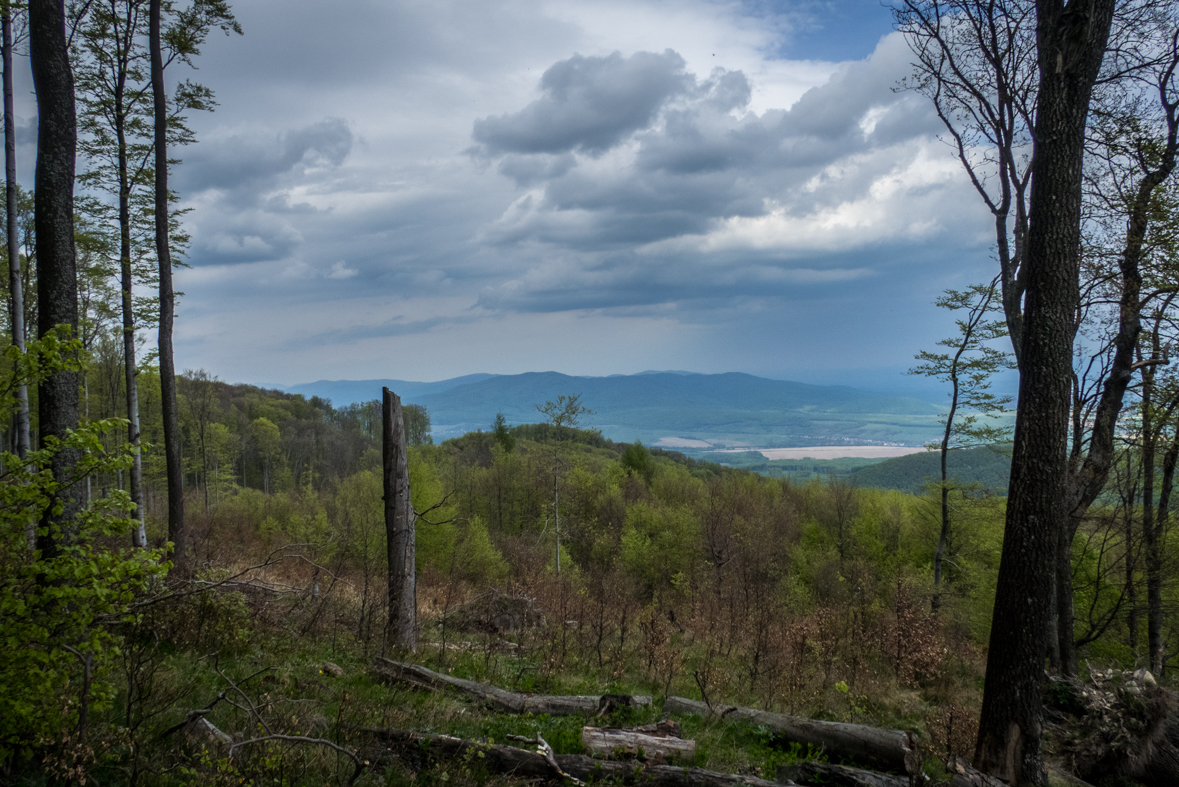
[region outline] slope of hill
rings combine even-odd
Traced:
[[[847,478],[857,486],[895,489],[920,495],[926,489],[928,482],[940,476],[939,453],[931,451],[893,458],[855,470]],[[1006,495],[1010,468],[1010,456],[988,447],[975,448],[951,451],[948,456],[948,471],[950,476],[965,484],[975,484],[996,494]]]
[[[939,407],[914,398],[881,395],[843,386],[822,386],[768,379],[736,373],[710,375],[675,372],[647,372],[630,376],[574,377],[552,372],[511,375],[475,375],[433,383],[382,380],[362,381],[324,381],[289,387],[288,391],[329,398],[335,406],[376,398],[385,384],[409,403],[425,405],[431,414],[436,441],[478,429],[489,429],[496,414],[502,412],[510,423],[532,423],[540,419],[535,405],[569,394],[580,394],[582,403],[596,412],[583,424],[600,429],[605,437],[626,442],[640,439],[651,445],[666,437],[702,440],[716,445],[787,446],[834,444],[921,444],[937,436]]]

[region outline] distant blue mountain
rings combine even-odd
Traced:
[[[551,372],[510,375],[472,375],[434,383],[381,380],[369,381],[324,381],[286,388],[291,392],[328,398],[336,405],[378,398],[382,386],[388,386],[409,403],[425,405],[430,412],[436,441],[478,429],[489,430],[497,413],[503,413],[509,423],[533,423],[542,419],[535,406],[563,395],[580,394],[583,405],[596,412],[585,419],[584,425],[598,428],[610,439],[655,443],[666,437],[703,440],[720,445],[775,446],[890,443],[918,445],[937,438],[941,408],[919,399],[878,394],[843,386],[823,386],[767,379],[740,373],[705,375],[680,372],[646,372],[630,376],[576,377]]]
[[[306,397],[317,396],[331,401],[333,406],[340,407],[350,404],[381,399],[382,387],[387,387],[404,400],[412,401],[418,397],[428,394],[447,390],[456,386],[478,382],[497,376],[490,374],[472,374],[435,382],[417,382],[387,379],[355,381],[349,380],[324,380],[280,388],[289,393],[301,394]]]

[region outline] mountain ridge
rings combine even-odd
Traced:
[[[392,388],[407,403],[425,405],[431,414],[435,439],[444,439],[479,429],[489,429],[498,412],[511,423],[532,423],[542,419],[535,406],[563,395],[580,394],[582,404],[595,412],[583,419],[583,425],[596,428],[612,439],[629,442],[638,439],[653,445],[665,436],[701,440],[717,445],[779,446],[837,444],[890,444],[919,445],[936,438],[942,407],[917,398],[874,393],[844,385],[823,385],[770,379],[744,373],[688,374],[678,371],[595,377],[567,375],[551,371],[504,375],[479,374],[428,383],[392,380],[322,381],[287,387],[286,391],[329,398],[337,406],[378,398],[382,385]]]

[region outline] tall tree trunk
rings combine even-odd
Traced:
[[[126,68],[120,66],[114,93],[114,119],[116,135],[119,196],[121,309],[123,338],[126,408],[128,423],[128,443],[133,447],[134,456],[129,475],[129,493],[135,508],[135,524],[132,529],[132,542],[135,547],[146,548],[145,514],[143,494],[140,416],[139,411],[135,333],[136,327],[132,295],[133,281],[131,237],[130,183],[126,135],[127,112],[125,90]]]
[[[1176,465],[1179,460],[1179,434],[1173,438],[1164,457],[1158,507],[1153,528],[1147,535],[1148,640],[1150,669],[1157,675],[1162,675],[1165,652],[1162,634],[1163,624],[1162,582],[1163,578],[1162,540],[1169,518],[1170,499],[1175,475]]]
[[[64,0],[31,0],[29,4],[30,55],[38,108],[38,150],[35,171],[35,223],[38,269],[38,335],[63,326],[76,335],[78,325],[77,282],[74,237],[73,194],[77,132],[73,81],[65,34]],[[60,490],[43,516],[37,544],[44,558],[53,558],[72,537],[73,521],[81,506],[72,482],[79,455],[75,449],[57,451],[49,467],[56,482],[68,485]],[[38,391],[39,425],[42,442],[49,438],[63,439],[78,425],[79,411],[78,375],[71,371],[58,371],[41,382]]]
[[[934,587],[931,605],[931,610],[934,615],[938,614],[941,604],[942,565],[944,554],[950,531],[950,515],[948,497],[949,493],[948,480],[948,453],[959,396],[959,381],[957,373],[957,364],[962,354],[961,346],[954,359],[954,366],[951,372],[952,390],[951,406],[947,417],[942,441],[940,447],[940,493],[941,527],[934,559]]]
[[[388,618],[385,644],[417,651],[415,542],[414,515],[410,498],[406,437],[402,407],[399,397],[387,388],[383,388],[383,472],[384,512],[387,546],[388,576]]]
[[[13,41],[11,8],[6,2],[0,10],[0,25],[2,37],[4,112],[7,252],[9,265],[10,313],[13,343],[23,355],[25,348],[24,297],[21,266],[18,220],[18,188],[16,178],[15,129],[13,71]],[[30,415],[27,384],[22,380],[17,387],[16,438],[16,453],[23,461],[30,449]],[[26,535],[30,548],[35,548],[36,522],[29,522],[26,527]]]
[[[979,769],[1016,785],[1045,785],[1047,778],[1041,751],[1042,723],[1042,681],[1047,645],[1049,604],[1061,528],[1066,527],[1064,483],[1067,464],[1074,324],[1079,298],[1080,210],[1085,129],[1091,92],[1102,63],[1115,0],[1092,0],[1088,3],[1038,0],[1037,43],[1040,73],[1027,250],[1027,290],[1020,361],[1020,380],[1005,534],[997,587],[975,764]]]
[[[168,109],[164,81],[161,33],[161,0],[149,0],[149,41],[154,109],[155,198],[154,203],[155,235],[159,274],[160,319],[158,341],[161,387],[161,403],[168,492],[168,536],[173,545],[173,561],[180,567],[187,562],[187,539],[184,518],[184,490],[175,370],[172,341],[175,301],[172,279],[172,262],[170,253],[167,130]]]

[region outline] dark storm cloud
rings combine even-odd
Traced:
[[[544,96],[515,114],[494,116],[475,121],[474,138],[488,155],[511,153],[562,153],[577,150],[597,155],[616,145],[637,130],[647,127],[666,102],[692,88],[696,80],[685,72],[685,60],[678,54],[669,49],[661,54],[639,52],[626,59],[616,52],[607,57],[585,57],[578,55],[555,64],[543,74],[540,86]]]
[[[293,349],[309,346],[326,346],[356,343],[367,339],[409,336],[425,333],[435,328],[475,322],[480,318],[473,315],[449,315],[416,320],[406,320],[402,318],[394,318],[378,325],[364,326],[355,326],[339,330],[327,331],[307,337],[298,337],[287,342],[287,346]]]
[[[260,196],[260,190],[272,185],[283,175],[318,167],[335,167],[343,163],[353,147],[353,135],[346,121],[339,118],[328,118],[315,123],[264,137],[257,135],[237,135],[222,139],[214,139],[199,146],[185,158],[188,165],[178,170],[178,186],[187,193],[194,194],[207,189],[240,192],[251,197]]]
[[[317,211],[309,203],[291,200],[291,186],[315,184],[318,174],[340,168],[353,148],[353,136],[346,120],[329,118],[266,136],[235,135],[221,138],[212,137],[189,153],[175,180],[179,191],[202,207],[191,220],[195,228],[192,258],[199,264],[220,264],[280,260],[293,255],[305,241],[299,225]],[[206,194],[216,194],[215,199],[205,200]]]

